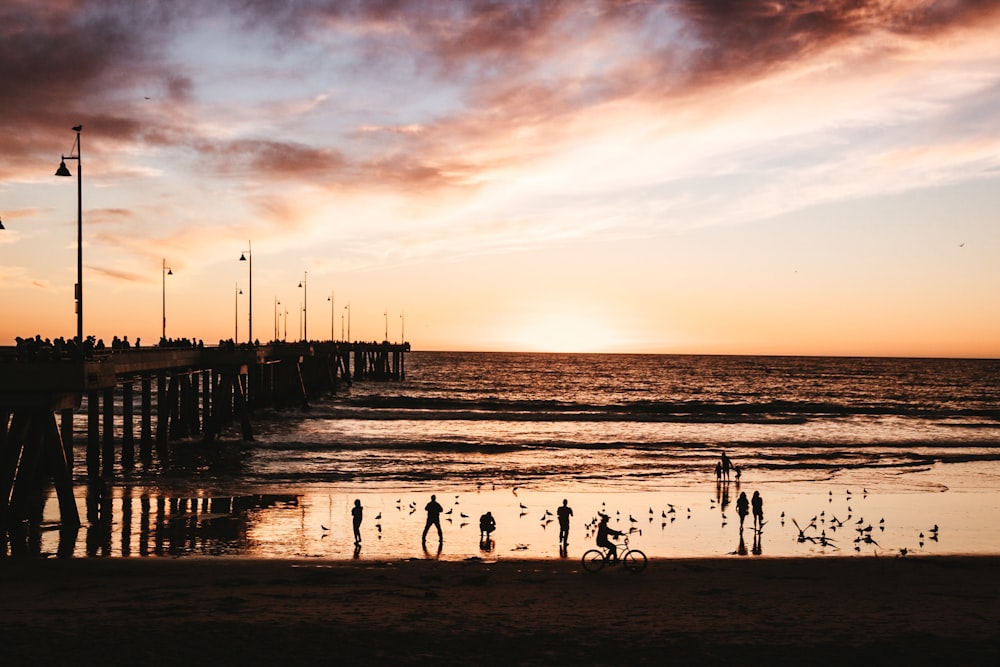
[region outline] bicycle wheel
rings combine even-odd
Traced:
[[[642,551],[636,550],[629,550],[624,555],[622,559],[623,568],[632,573],[638,573],[643,571],[647,565],[647,557]]]
[[[582,560],[582,565],[585,571],[593,573],[601,570],[605,564],[605,557],[602,551],[591,549],[584,553]]]

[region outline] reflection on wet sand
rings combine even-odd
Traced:
[[[123,487],[117,497],[104,484],[90,485],[86,498],[85,556],[134,556],[227,555],[247,552],[251,531],[259,517],[255,516],[258,511],[277,507],[294,508],[299,506],[301,496],[290,494],[256,494],[233,496],[170,497],[128,487]],[[1,555],[22,556],[48,556],[43,547],[43,535],[51,530],[40,521],[30,521],[13,526],[7,533],[7,547]],[[56,556],[72,557],[78,544],[79,528],[60,528]],[[34,516],[41,517],[43,508],[38,508]],[[115,539],[116,527],[121,540]]]

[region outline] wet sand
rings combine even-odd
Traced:
[[[0,656],[4,665],[81,663],[109,665],[248,664],[314,665],[335,663],[468,665],[639,664],[864,664],[883,659],[895,664],[1000,664],[1000,557],[907,557],[887,558],[655,559],[643,574],[631,575],[616,568],[586,575],[575,560],[494,562],[275,560],[237,558],[129,559],[6,559],[0,562]]]

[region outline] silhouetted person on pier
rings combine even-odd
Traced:
[[[741,532],[743,528],[745,518],[749,512],[749,501],[745,492],[741,492],[737,500],[736,505],[737,512],[739,516],[740,526]]]
[[[751,502],[754,525],[755,530],[759,531],[762,527],[764,522],[763,517],[763,501],[761,496],[758,491],[755,490],[752,497]]]
[[[622,532],[612,529],[608,525],[609,516],[605,514],[601,514],[596,537],[596,544],[600,547],[608,548],[610,554],[609,557],[611,562],[617,562],[617,546],[608,538],[611,536],[622,536]]]
[[[568,544],[568,537],[570,522],[570,518],[573,514],[572,510],[568,505],[568,500],[564,499],[562,504],[557,510],[557,517],[560,529],[559,534],[559,538],[560,544]]]
[[[432,495],[429,503],[424,507],[427,514],[426,524],[422,536],[422,542],[426,543],[426,536],[430,528],[434,526],[437,530],[439,542],[443,542],[443,535],[440,523],[440,515],[443,510],[442,506],[436,501],[436,496]]]
[[[481,536],[481,541],[488,542],[492,533],[496,528],[496,522],[490,511],[488,511],[481,516],[479,521]]]
[[[355,499],[353,507],[351,511],[352,515],[354,539],[355,539],[355,546],[360,545],[361,541],[360,527],[363,519],[363,508],[360,499]]]

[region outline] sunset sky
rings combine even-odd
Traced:
[[[993,0],[716,0],[513,2],[278,0],[5,0],[0,6],[0,221],[0,345],[13,345],[15,337],[75,335],[77,162],[67,161],[73,179],[53,176],[82,124],[85,333],[154,343],[160,336],[164,286],[168,337],[247,338],[250,272],[240,253],[253,249],[253,337],[270,341],[280,311],[280,337],[299,338],[304,296],[309,338],[346,335],[349,303],[351,339],[409,341],[417,349],[1000,357],[1000,3]]]

